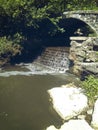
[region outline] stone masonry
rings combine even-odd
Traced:
[[[98,36],[98,11],[95,11],[88,10],[84,11],[73,11],[65,12],[63,13],[63,17],[68,18],[73,18],[78,19],[84,22],[90,26],[96,33]]]
[[[71,40],[71,44],[69,58],[73,63],[73,65],[71,71],[73,71],[73,73],[78,74],[76,75],[91,74],[98,76],[98,38],[92,37],[72,37],[70,38]]]

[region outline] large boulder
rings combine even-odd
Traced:
[[[60,130],[93,130],[85,120],[70,120],[69,122],[65,123],[61,126]]]
[[[67,84],[69,85],[64,85],[61,87],[51,88],[53,89],[48,90],[48,92],[50,96],[52,99],[53,107],[55,110],[60,116],[63,120],[68,120],[78,115],[82,112],[85,111],[88,106],[88,100],[86,96],[81,92],[84,91],[80,88],[76,88],[73,84]]]

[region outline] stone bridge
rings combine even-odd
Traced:
[[[64,18],[74,18],[80,20],[84,22],[88,25],[96,32],[96,33],[98,37],[98,11],[92,11],[88,10],[90,11],[87,10],[85,11],[72,11],[64,12],[63,15]]]

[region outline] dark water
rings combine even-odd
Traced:
[[[0,77],[0,130],[45,130],[46,128],[47,127],[51,125],[60,126],[58,125],[62,124],[62,121],[55,111],[52,108],[52,106],[49,101],[49,96],[47,92],[47,90],[52,88],[54,87],[58,87],[62,85],[67,83],[67,81],[70,82],[76,79],[72,76],[63,74],[45,74],[45,73],[41,75],[32,73],[25,70],[23,73],[24,68],[22,68],[22,72],[19,66],[15,68],[9,67],[10,68],[6,68],[5,71],[3,69],[3,74],[1,70]]]

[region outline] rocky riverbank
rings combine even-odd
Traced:
[[[49,94],[53,105],[53,107],[58,114],[62,119],[64,123],[59,129],[52,125],[45,129],[48,130],[98,130],[98,100],[96,100],[95,104],[89,105],[89,100],[85,94],[84,95],[84,90],[80,88],[78,88],[73,84],[68,84],[60,87],[56,87],[49,90],[48,91]]]

